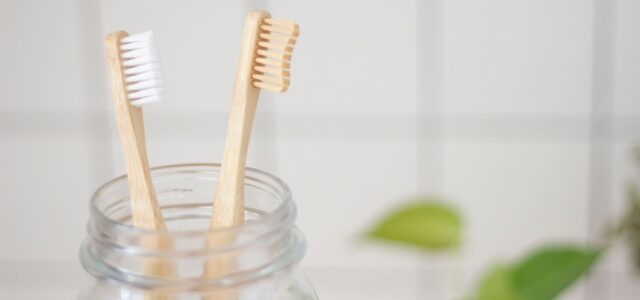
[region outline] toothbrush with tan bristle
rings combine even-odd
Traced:
[[[159,231],[158,237],[151,236],[141,241],[144,246],[154,249],[166,249],[171,247],[171,242],[165,234],[166,228],[153,185],[149,169],[145,139],[142,106],[160,101],[162,92],[162,86],[156,48],[152,32],[130,35],[122,30],[111,34],[105,38],[108,60],[108,64],[112,81],[112,91],[118,128],[126,164],[130,199],[132,223],[135,227]],[[164,277],[171,276],[174,272],[173,267],[169,263],[156,258],[150,258],[143,262],[145,275]],[[144,299],[170,299],[164,296],[147,293]]]
[[[211,230],[235,226],[244,223],[244,178],[247,153],[260,90],[264,89],[278,93],[286,92],[290,83],[290,64],[291,56],[299,31],[298,25],[292,21],[273,19],[267,11],[250,11],[246,16],[243,36],[243,40],[234,89],[224,154],[214,198],[211,225]]]
[[[244,184],[247,153],[258,100],[261,89],[282,93],[287,91],[290,81],[290,66],[291,54],[299,32],[298,24],[290,21],[274,19],[266,11],[251,11],[246,15],[239,63],[234,88],[230,115],[228,125],[225,149],[220,173],[218,179],[212,208],[211,231],[237,226],[244,223]],[[219,278],[227,275],[236,268],[235,253],[226,253],[206,262],[204,277],[209,278]],[[217,234],[209,243],[209,247],[225,246],[233,241],[234,235],[227,232]],[[236,292],[232,289],[216,293],[205,298],[209,300],[224,300],[237,299]]]

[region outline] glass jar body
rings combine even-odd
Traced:
[[[156,291],[130,285],[125,282],[120,282],[105,278],[95,278],[92,283],[86,286],[81,292],[78,299],[83,300],[145,300],[149,299],[178,300],[225,299],[242,300],[314,300],[318,299],[312,286],[304,274],[297,269],[293,268],[248,284],[234,287],[230,289],[223,289],[213,288],[208,291],[188,290],[176,292]],[[229,295],[235,295],[235,298],[230,298]]]
[[[167,230],[150,230],[132,227],[127,177],[119,177],[107,183],[97,190],[91,201],[91,218],[88,225],[88,235],[80,250],[80,259],[85,268],[95,279],[80,292],[79,300],[110,299],[129,299],[184,300],[188,299],[231,300],[263,299],[268,300],[318,299],[312,285],[297,267],[306,250],[305,238],[295,224],[296,208],[287,185],[272,175],[253,169],[246,169],[245,190],[245,223],[232,228],[213,231],[209,229],[212,201],[220,165],[208,164],[193,164],[152,168],[151,175]]]

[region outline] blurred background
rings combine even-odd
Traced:
[[[151,165],[221,161],[228,112],[244,14],[249,9],[266,8],[275,16],[299,21],[302,31],[292,60],[292,87],[286,95],[263,94],[250,149],[249,165],[278,175],[291,186],[300,211],[298,223],[308,238],[309,251],[302,265],[323,299],[458,299],[474,285],[482,271],[497,260],[515,258],[543,242],[568,240],[588,244],[599,238],[603,227],[623,212],[627,183],[636,178],[630,152],[640,132],[640,0],[411,0],[377,1],[352,0],[174,1],[0,0],[0,190],[0,299],[73,299],[86,278],[76,256],[85,231],[90,195],[100,184],[125,172],[106,76],[102,39],[106,33],[122,29],[132,32],[156,31],[166,80],[166,102],[145,109],[149,156]],[[466,242],[457,256],[434,256],[360,243],[357,237],[390,208],[416,195],[442,195],[464,213]],[[632,271],[627,251],[621,246],[608,253],[587,278],[563,295],[562,299],[609,300],[638,299],[640,280]]]

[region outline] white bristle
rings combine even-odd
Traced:
[[[140,99],[150,97],[154,95],[158,95],[162,93],[163,92],[162,88],[153,88],[149,89],[145,89],[140,91],[130,93],[130,97],[135,97],[136,99]]]
[[[121,43],[129,43],[141,41],[148,41],[153,39],[153,33],[152,31],[149,31],[145,32],[133,35],[128,35],[130,36],[124,37],[121,41]]]
[[[158,53],[153,36],[153,32],[147,32],[128,36],[122,39],[120,48],[121,52],[122,64],[124,68],[123,72],[125,77],[126,88],[128,92],[128,97],[132,105],[137,106],[160,101],[162,92],[163,92],[160,68],[158,60]]]

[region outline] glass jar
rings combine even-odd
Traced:
[[[106,299],[214,299],[218,300],[239,299],[318,299],[308,279],[296,268],[306,252],[306,243],[300,230],[295,226],[296,208],[287,185],[275,176],[255,169],[247,168],[245,184],[245,224],[228,229],[209,231],[212,201],[220,166],[215,164],[187,164],[159,167],[151,170],[151,175],[168,231],[155,231],[132,227],[127,180],[124,175],[105,184],[96,191],[91,201],[91,218],[88,224],[88,236],[80,248],[80,258],[83,266],[96,279],[81,291],[79,298],[95,300]],[[217,272],[207,272],[207,266],[226,261],[227,268]],[[162,267],[166,272],[160,277],[157,272],[149,272],[149,266]]]

